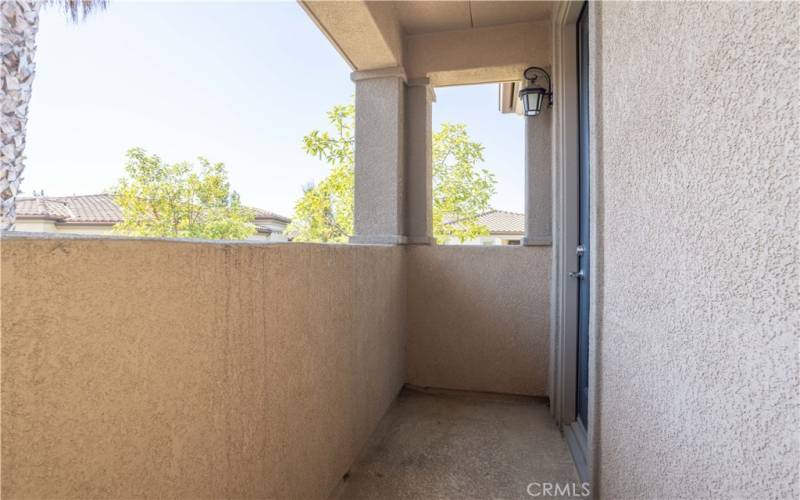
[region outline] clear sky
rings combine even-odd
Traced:
[[[296,3],[134,3],[112,0],[106,8],[78,24],[70,23],[59,9],[44,8],[38,37],[37,68],[28,122],[27,162],[22,188],[25,194],[44,189],[46,195],[91,194],[110,188],[122,174],[125,150],[139,145],[171,162],[203,157],[226,163],[232,184],[246,204],[290,216],[303,185],[326,176],[326,165],[302,153],[301,139],[309,130],[326,127],[325,111],[335,104],[347,102],[354,93],[349,67]],[[434,106],[434,127],[443,121],[466,123],[472,137],[486,146],[484,166],[497,175],[497,193],[492,202],[495,208],[523,212],[524,150],[522,118],[497,112],[497,85],[439,88]]]

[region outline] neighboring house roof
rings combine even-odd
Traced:
[[[269,219],[285,223],[291,223],[291,219],[281,215],[258,208],[252,207],[248,207],[255,212],[255,220],[257,221],[263,219]]]
[[[270,234],[274,232],[274,229],[267,226],[256,223],[255,226],[257,232],[265,234]]]
[[[524,214],[499,210],[492,210],[479,215],[475,218],[476,222],[486,226],[491,234],[524,234]],[[457,220],[446,223],[449,224],[457,224],[460,220]]]
[[[88,195],[61,197],[48,197],[18,198],[16,206],[17,217],[21,219],[42,218],[65,223],[117,223],[122,221],[122,212],[114,201],[112,196],[104,194]]]
[[[21,197],[16,199],[16,214],[18,219],[42,219],[51,220],[64,224],[89,224],[112,225],[123,221],[121,208],[115,202],[113,196],[108,194],[95,194],[58,197]],[[262,223],[271,220],[289,224],[290,219],[274,213],[257,208],[251,208],[255,214],[254,222],[259,233],[273,233],[272,229]]]

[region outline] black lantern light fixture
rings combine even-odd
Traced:
[[[526,116],[536,116],[540,114],[543,100],[548,96],[548,105],[552,107],[553,99],[550,76],[545,70],[539,67],[532,66],[526,69],[523,74],[524,78],[529,82],[527,87],[523,89],[519,92],[519,97],[522,101],[523,105],[523,114]],[[539,73],[547,79],[547,89],[541,87],[536,84],[539,74]]]

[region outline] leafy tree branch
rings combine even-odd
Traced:
[[[332,131],[313,130],[303,138],[303,148],[305,152],[326,162],[330,168],[328,176],[317,184],[305,186],[303,195],[295,204],[295,216],[287,231],[294,235],[294,241],[333,242],[346,242],[353,233],[354,203],[354,127],[355,105],[335,105],[327,114]],[[470,138],[465,125],[445,123],[433,136],[433,230],[435,238],[441,243],[452,237],[462,241],[488,234],[488,228],[476,221],[477,216],[489,210],[491,197],[495,193],[495,176],[487,170],[476,168],[483,160],[483,146]]]
[[[123,221],[114,226],[113,231],[118,234],[151,237],[176,237],[210,239],[244,239],[255,233],[254,214],[252,210],[241,205],[238,194],[230,188],[224,163],[212,163],[204,158],[198,158],[199,170],[187,162],[168,164],[155,155],[150,155],[142,148],[132,148],[127,153],[125,175],[113,189],[115,200],[122,210]]]

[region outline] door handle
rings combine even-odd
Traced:
[[[575,279],[583,279],[585,275],[584,274],[583,270],[579,270],[581,271],[575,271],[567,273],[569,277]]]

